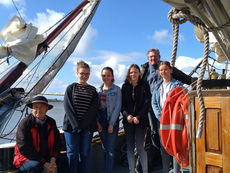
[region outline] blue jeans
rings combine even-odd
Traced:
[[[88,129],[86,129],[79,133],[70,133],[65,131],[64,133],[66,144],[67,150],[67,154],[69,169],[69,173],[87,173],[87,170],[89,162],[90,150],[92,138],[93,134],[90,134]]]
[[[104,152],[105,162],[105,172],[108,173],[112,173],[114,158],[114,150],[115,146],[116,138],[118,134],[119,125],[118,121],[116,122],[114,126],[113,133],[108,133],[108,125],[109,125],[107,120],[106,119],[107,115],[106,112],[100,112],[100,116],[99,120],[102,127],[102,131],[100,134],[99,132],[102,144],[102,148]]]
[[[31,160],[27,160],[29,161],[24,162],[22,166],[19,168],[20,172],[25,173],[41,173],[43,171],[43,167],[39,161]]]
[[[128,124],[124,124],[125,135],[126,139],[127,147],[127,155],[129,167],[129,172],[131,173],[135,173],[135,165],[136,167],[135,160],[135,153],[134,155],[135,143],[136,145],[137,152],[140,157],[141,166],[142,166],[143,173],[148,173],[148,172],[147,154],[144,148],[144,145],[146,133],[147,127],[142,127],[138,125]]]

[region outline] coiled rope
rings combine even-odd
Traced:
[[[191,15],[189,10],[186,8],[179,10],[174,8],[169,11],[168,16],[169,21],[173,24],[173,49],[171,59],[171,64],[174,68],[175,64],[177,49],[178,41],[179,25],[179,24],[186,23],[184,22],[189,21],[204,32],[204,54],[201,66],[201,71],[198,78],[197,87],[197,93],[199,101],[200,107],[200,114],[198,127],[197,134],[196,138],[201,138],[203,129],[203,124],[205,120],[205,108],[204,101],[202,93],[202,82],[208,61],[209,49],[209,37],[208,32],[211,28],[208,29],[205,25],[198,17]]]

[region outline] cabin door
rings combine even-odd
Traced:
[[[205,122],[203,130],[202,139],[196,139],[196,173],[230,173],[230,97],[205,96],[204,99],[206,111],[205,116]],[[195,99],[195,120],[196,128],[197,130],[200,111],[199,103],[197,96]]]

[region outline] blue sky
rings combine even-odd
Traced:
[[[172,34],[172,26],[167,17],[169,11],[172,7],[160,0],[102,0],[96,13],[93,19],[75,51],[58,74],[47,92],[50,93],[64,93],[66,87],[68,84],[78,81],[75,74],[76,62],[80,60],[86,60],[91,66],[91,75],[89,81],[90,84],[98,86],[102,83],[100,76],[101,69],[105,66],[110,66],[114,69],[115,75],[115,81],[119,86],[123,83],[127,68],[130,64],[135,63],[139,65],[145,63],[147,60],[146,52],[151,48],[159,48],[161,53],[161,59],[170,61],[173,44]],[[63,1],[57,0],[14,0],[23,18],[27,22],[32,22],[35,26],[44,27],[55,22],[66,14],[82,1],[78,0],[67,0]],[[198,63],[203,55],[203,44],[199,43],[196,39],[193,25],[188,22],[180,26],[180,36],[177,57],[176,66],[187,73]],[[18,14],[13,5],[11,0],[0,0],[0,14],[1,18],[0,25],[2,29],[12,16]]]

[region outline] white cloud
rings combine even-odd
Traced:
[[[0,3],[1,4],[5,6],[9,6],[13,5],[12,2],[12,0],[1,0]]]
[[[7,8],[14,6],[15,4],[22,18],[25,18],[26,17],[25,12],[26,11],[25,4],[25,0],[14,0],[14,3],[14,4],[13,3],[12,0],[1,0],[0,3],[0,5],[3,5],[5,7],[9,7]],[[16,15],[18,15],[17,13]]]
[[[187,57],[183,56],[179,56],[176,60],[176,64],[175,64],[178,69],[181,69],[190,67],[194,67],[200,62],[202,58],[194,59],[196,58]]]
[[[97,35],[97,30],[94,28],[89,24],[89,25],[81,39],[75,51],[78,55],[85,55],[87,52],[87,50],[91,49],[93,41],[93,40]]]
[[[65,13],[59,12],[58,12],[48,9],[46,9],[46,12],[38,13],[37,12],[36,18],[31,20],[32,24],[39,28],[38,33],[42,34],[44,32],[50,27],[56,23],[58,21],[63,18],[64,14]]]
[[[189,74],[198,64],[201,60],[203,58],[198,58],[196,59],[191,57],[179,56],[176,60],[175,66],[180,70],[186,73],[187,74]],[[196,74],[192,75],[197,77],[198,75],[198,73],[194,73]],[[199,73],[199,68],[198,71]]]
[[[57,94],[64,94],[67,86],[70,84],[63,81],[59,80],[55,78],[50,85],[46,92],[46,93]]]
[[[164,29],[163,30],[155,31],[154,32],[152,36],[149,36],[149,39],[155,42],[162,44],[172,44],[173,42],[173,35],[169,33],[169,31]],[[179,34],[179,38],[181,42],[182,41],[184,40],[184,36],[181,34]]]
[[[106,61],[111,58],[117,59],[116,60],[117,62],[121,63],[136,63],[137,60],[144,59],[142,58],[147,56],[146,55],[142,53],[138,52],[134,52],[124,53],[124,54],[112,51],[102,50],[95,52],[99,55],[92,57],[86,59],[89,59],[91,61],[95,61],[104,63]],[[82,58],[79,58],[79,55],[77,51],[69,58],[68,62],[69,61],[75,64],[76,64],[77,61],[82,60]]]
[[[172,35],[170,35],[168,30],[160,30],[158,31],[154,31],[154,34],[149,38],[152,40],[156,42],[164,44],[166,43],[170,43],[172,40]]]
[[[1,0],[0,3],[1,4],[7,7],[8,7],[13,5],[12,0]],[[17,4],[15,5],[19,4],[24,3],[24,0],[15,0],[13,1]]]
[[[109,58],[103,63],[99,65],[96,65],[92,64],[91,67],[91,75],[89,79],[89,83],[90,83],[96,86],[100,86],[102,84],[101,75],[101,71],[104,67],[108,66],[112,68],[114,72],[115,83],[120,86],[121,86],[124,81],[127,70],[128,65],[120,63],[114,57],[110,57],[112,58]]]

